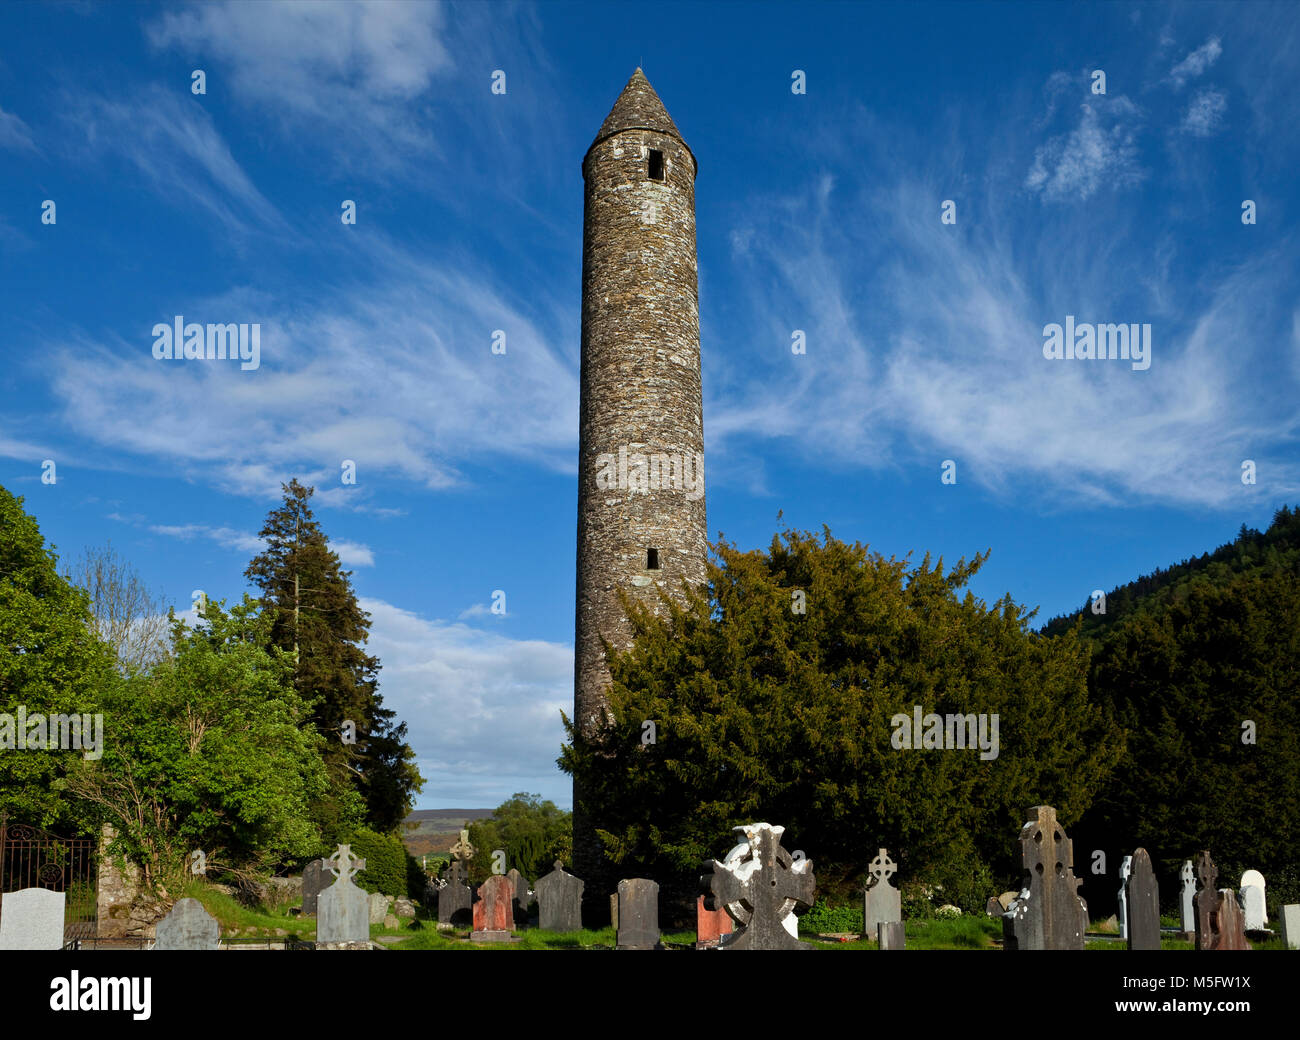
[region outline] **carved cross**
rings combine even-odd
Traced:
[[[887,882],[897,870],[895,862],[890,859],[885,848],[880,848],[877,855],[869,865],[869,873],[876,879],[872,883],[872,887],[878,884]]]
[[[357,873],[365,868],[366,862],[364,858],[359,858],[353,855],[349,844],[338,845],[337,851],[325,860],[325,865],[335,877],[348,881]]]
[[[1202,889],[1211,892],[1217,892],[1217,868],[1213,863],[1209,851],[1205,850],[1198,855],[1196,867],[1196,874]]]
[[[1184,862],[1180,872],[1180,879],[1185,883],[1194,881],[1194,870],[1191,860]]]
[[[781,827],[754,831],[736,828],[745,833],[748,841],[729,852],[725,864],[714,860],[709,866],[713,873],[704,879],[710,888],[705,908],[712,910],[725,906],[729,914],[743,927],[748,928],[758,922],[766,929],[782,929],[782,923],[796,905],[810,906],[816,892],[811,861],[799,872],[794,872],[792,856],[780,844]],[[737,942],[732,944],[741,949],[744,944]]]

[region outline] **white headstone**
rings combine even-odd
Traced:
[[[1246,931],[1260,931],[1265,929],[1264,898],[1264,891],[1256,885],[1248,885],[1241,890],[1241,900],[1244,916],[1244,927]]]
[[[1186,860],[1180,872],[1180,878],[1182,885],[1180,896],[1180,930],[1185,933],[1195,933],[1195,915],[1193,901],[1196,889],[1196,883],[1193,865],[1191,860]]]
[[[1118,895],[1118,911],[1117,915],[1121,939],[1128,940],[1127,887],[1132,868],[1132,855],[1123,857],[1119,872],[1121,880],[1121,885]]]
[[[1266,889],[1266,884],[1264,876],[1258,870],[1250,869],[1244,872],[1238,889],[1243,890],[1249,886],[1256,886],[1260,889],[1261,904],[1265,903]],[[1264,908],[1261,927],[1266,927],[1268,920],[1265,904]],[[1250,929],[1251,925],[1247,923],[1246,927]]]
[[[1284,944],[1287,948],[1300,950],[1300,904],[1289,904],[1281,907],[1281,932]]]
[[[0,899],[0,950],[57,950],[63,948],[66,894],[39,888],[29,888],[4,894]]]

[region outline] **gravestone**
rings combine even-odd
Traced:
[[[987,902],[986,907],[986,914],[991,917],[1001,917],[1004,913],[1004,909],[1000,900],[998,897],[990,897]]]
[[[864,893],[864,935],[876,936],[878,924],[901,922],[901,900],[899,890],[892,885],[890,879],[897,870],[897,866],[889,857],[886,849],[880,848],[877,855],[871,862],[868,871],[873,880]]]
[[[658,919],[658,905],[659,887],[656,882],[645,879],[623,879],[618,886],[618,904],[617,949],[662,949]]]
[[[453,861],[458,861],[464,864],[475,856],[475,848],[470,844],[468,836],[468,829],[461,829],[458,841],[451,847],[450,851]]]
[[[1243,912],[1244,927],[1246,931],[1266,931],[1264,907],[1264,891],[1256,885],[1248,885],[1242,889],[1240,901]]]
[[[1262,930],[1267,927],[1268,920],[1266,909],[1266,884],[1264,876],[1258,870],[1248,869],[1243,873],[1238,889],[1243,892],[1247,887],[1254,886],[1258,887],[1263,905],[1263,915],[1258,928]],[[1247,929],[1251,928],[1248,918]]]
[[[1132,867],[1132,856],[1125,856],[1121,863],[1119,872],[1121,880],[1121,886],[1118,893],[1118,899],[1117,920],[1121,939],[1128,940],[1128,922],[1127,889]]]
[[[329,880],[329,875],[323,858],[319,858],[307,864],[303,869],[302,898],[302,914],[313,916],[317,914],[317,903],[319,894],[326,886]]]
[[[762,822],[733,828],[741,840],[721,862],[715,860],[705,865],[711,871],[700,878],[701,888],[706,897],[705,909],[716,910],[724,907],[737,926],[719,948],[723,950],[813,949],[812,945],[798,941],[795,906],[811,907],[816,888],[812,861],[802,858],[796,862],[780,844],[784,828]]]
[[[201,902],[192,898],[182,898],[174,905],[169,914],[157,923],[154,950],[215,950],[219,949],[220,929],[217,920],[207,913]]]
[[[1194,897],[1197,950],[1234,950],[1251,949],[1244,935],[1244,918],[1232,889],[1217,889],[1217,870],[1207,849],[1199,854],[1196,864],[1196,874],[1200,886]]]
[[[535,894],[539,909],[539,925],[541,929],[558,932],[571,932],[581,930],[581,903],[585,882],[564,871],[562,861],[556,859],[552,872],[540,878],[535,884]]]
[[[1282,940],[1285,948],[1300,950],[1300,904],[1288,904],[1282,906],[1280,911]]]
[[[1144,848],[1138,848],[1131,858],[1131,872],[1127,882],[1127,933],[1129,950],[1160,950],[1160,924],[1158,883],[1149,855]]]
[[[1003,917],[1004,950],[1084,949],[1084,936],[1087,924],[1087,905],[1077,892],[1081,881],[1074,876],[1072,843],[1057,820],[1054,807],[1038,806],[1031,810],[1033,817],[1023,825],[1019,838],[1025,875],[1020,896]]]
[[[375,925],[382,924],[388,915],[389,901],[388,897],[378,892],[368,894],[368,919],[370,924]]]
[[[478,898],[473,905],[473,930],[469,939],[478,942],[505,942],[516,941],[509,932],[513,924],[513,904],[515,888],[511,879],[504,875],[492,875],[479,887]]]
[[[610,905],[611,927],[617,932],[619,922],[618,913],[618,893],[610,894]]]
[[[701,894],[697,899],[696,909],[697,923],[697,932],[696,949],[709,949],[717,947],[724,936],[730,934],[733,929],[732,921],[724,906],[710,911],[705,904],[705,897]]]
[[[522,926],[527,924],[529,906],[532,900],[528,881],[515,867],[505,874],[511,881],[514,888],[513,909],[513,914],[516,925]]]
[[[999,895],[998,900],[1004,913],[1009,909],[1014,902],[1019,898],[1019,891],[1005,891]]]
[[[1193,900],[1196,888],[1194,868],[1192,861],[1187,859],[1180,870],[1180,879],[1182,883],[1180,895],[1180,929],[1185,939],[1189,937],[1194,940],[1196,927]]]
[[[878,950],[901,950],[905,948],[905,927],[901,921],[887,923],[883,921],[877,925]]]
[[[331,943],[361,943],[369,941],[369,901],[367,893],[352,882],[353,876],[365,867],[365,860],[355,857],[351,852],[350,845],[342,844],[326,861],[326,867],[337,880],[318,895],[316,944]]]
[[[28,888],[3,894],[0,898],[0,950],[62,950],[64,939],[66,894],[41,888]]]
[[[467,869],[461,861],[453,860],[448,869],[447,883],[438,892],[438,927],[448,929],[470,925],[472,920],[472,910],[473,894],[466,883]]]

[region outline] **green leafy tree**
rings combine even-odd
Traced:
[[[0,486],[0,714],[16,718],[21,708],[29,715],[58,713],[95,715],[120,681],[112,648],[96,637],[87,594],[58,575],[54,548],[46,548],[35,519],[23,510],[23,501]],[[0,813],[15,821],[62,831],[81,830],[92,822],[83,807],[71,804],[55,784],[71,764],[81,758],[82,751],[8,748],[0,744]]]
[[[786,826],[786,845],[814,859],[821,888],[844,890],[861,877],[880,843],[887,845],[908,874],[967,893],[988,865],[1009,873],[1009,842],[1031,805],[1054,804],[1067,825],[1085,809],[1121,752],[1120,736],[1087,694],[1088,652],[1074,634],[1048,640],[1028,630],[1029,614],[1007,597],[989,607],[962,589],[986,559],[911,566],[835,540],[826,529],[823,538],[787,531],[766,552],[742,552],[721,540],[709,569],[709,587],[661,619],[632,605],[635,646],[611,660],[613,726],[592,743],[575,740],[571,721],[560,766],[582,780],[606,855],[623,873],[674,879],[689,894],[701,861],[727,851],[736,824],[765,820]],[[984,760],[978,751],[899,750],[893,745],[895,715],[911,716],[916,704],[926,712],[998,715],[999,757]],[[656,722],[656,742],[642,744],[643,722]]]
[[[364,651],[370,617],[358,606],[348,572],[344,570],[307,505],[314,490],[295,481],[284,486],[284,505],[270,514],[261,533],[268,547],[252,561],[244,574],[258,586],[271,619],[270,644],[291,653],[294,688],[312,704],[312,720],[327,739],[326,759],[332,777],[331,791],[314,810],[333,838],[347,831],[348,791],[356,791],[365,803],[365,819],[373,829],[386,833],[399,825],[424,782],[415,765],[415,752],[405,743],[406,723],[394,724],[394,711],[385,708],[378,687],[379,660]],[[355,724],[355,744],[345,743],[345,723]]]
[[[515,868],[532,882],[549,871],[556,859],[572,863],[572,814],[559,809],[549,800],[542,800],[540,795],[521,792],[514,795],[495,810],[491,818],[470,823],[469,839],[476,852],[470,863],[470,879],[479,883],[492,873],[492,852],[501,848],[506,854],[506,869]]]
[[[308,818],[306,806],[324,790],[327,780],[321,754],[323,741],[309,721],[309,707],[292,686],[290,665],[284,653],[265,649],[270,618],[258,613],[249,597],[226,613],[222,604],[209,600],[200,625],[193,629],[173,619],[173,653],[147,673],[133,675],[104,700],[105,738],[102,759],[75,762],[66,779],[66,792],[87,805],[118,831],[113,850],[140,866],[146,886],[162,899],[178,893],[192,850],[203,851],[209,876],[223,874],[248,883],[266,877],[284,862],[310,856],[320,848],[320,832]]]

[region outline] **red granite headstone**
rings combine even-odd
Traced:
[[[704,896],[700,894],[697,898],[697,948],[708,948],[717,946],[722,936],[732,932],[735,926],[730,916],[722,906],[716,911],[706,910]]]
[[[505,875],[492,875],[479,888],[478,898],[473,905],[473,932],[470,939],[477,941],[500,941],[508,939],[513,922],[513,901],[516,891],[514,881]]]

